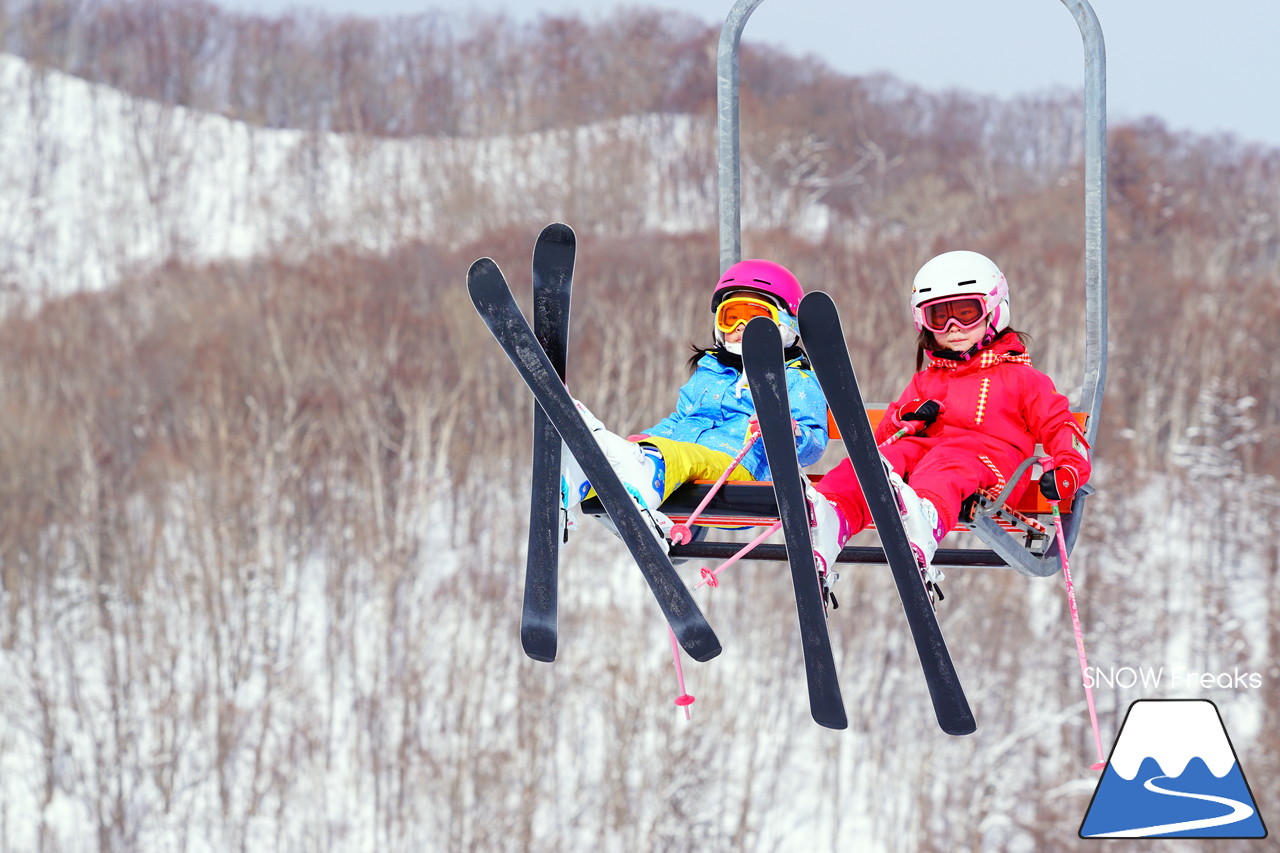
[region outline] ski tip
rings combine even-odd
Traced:
[[[813,290],[807,292],[800,302],[802,307],[807,303],[811,308],[816,306],[825,307],[834,307],[834,300],[828,292],[821,290]]]
[[[536,661],[550,663],[555,661],[557,654],[557,637],[555,631],[538,628],[531,628],[526,626],[521,633],[522,648],[527,656]]]
[[[558,242],[574,242],[576,239],[575,233],[569,225],[561,222],[556,222],[545,226],[540,234],[539,240],[552,240]]]
[[[553,649],[549,651],[526,646],[524,649],[526,656],[535,661],[546,663],[554,663],[556,659],[556,651]]]
[[[482,257],[473,262],[468,271],[468,280],[470,281],[488,274],[494,271],[498,271],[498,265],[492,258],[486,257]]]
[[[814,715],[814,720],[820,725],[826,728],[834,730],[844,730],[848,728],[848,724],[847,717],[843,713],[829,718],[816,715]]]
[[[680,641],[686,653],[697,662],[707,662],[722,653],[722,647],[712,634],[709,638],[691,642]]]
[[[1090,770],[1096,771],[1103,770],[1106,766],[1106,762],[1098,762],[1090,765]]]
[[[777,339],[777,347],[781,350],[781,335],[777,324],[770,317],[755,317],[748,322],[744,330],[742,339],[744,348],[752,345],[746,343],[750,340],[760,339],[762,345],[770,345],[773,339]]]
[[[835,339],[843,337],[838,311],[832,298],[823,291],[810,291],[802,298],[797,315],[801,337],[807,347],[811,344],[818,345],[825,341],[829,347]]]
[[[972,717],[967,718],[967,719],[945,723],[940,723],[940,726],[945,733],[952,736],[963,736],[971,734],[975,732],[977,727]]]

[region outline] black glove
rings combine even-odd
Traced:
[[[897,414],[898,419],[907,427],[907,422],[919,422],[919,426],[912,431],[919,433],[934,423],[943,410],[942,404],[932,399],[922,401],[918,399],[909,402],[900,407]]]

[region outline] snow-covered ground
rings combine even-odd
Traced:
[[[241,564],[197,518],[169,515],[175,534],[135,588],[126,581],[92,590],[69,571],[24,599],[4,631],[12,645],[0,656],[1,839],[6,849],[271,850],[637,849],[641,846],[727,850],[941,850],[963,836],[978,850],[1066,849],[1093,790],[1092,743],[1062,584],[988,570],[952,570],[942,620],[979,722],[978,733],[958,740],[938,732],[887,570],[849,568],[831,628],[852,729],[828,732],[810,721],[786,571],[777,564],[743,563],[698,596],[726,646],[723,655],[705,666],[684,662],[694,719],[686,722],[672,701],[678,692],[659,612],[615,539],[592,523],[568,547],[563,561],[560,658],[553,666],[529,661],[518,650],[521,539],[497,533],[518,526],[520,495],[490,503],[492,540],[477,548],[424,521],[406,521],[417,556],[391,571],[354,553],[292,554],[285,532],[258,531],[265,557]],[[1173,670],[1271,672],[1265,643],[1184,657],[1188,639],[1213,631],[1220,615],[1193,605],[1215,545],[1212,536],[1155,527],[1112,540],[1101,523],[1073,559],[1091,665],[1100,670],[1164,666],[1165,683],[1095,686],[1106,748],[1133,699],[1190,696],[1217,701],[1247,773],[1268,714],[1261,689],[1210,688],[1171,679]],[[1260,555],[1247,547],[1232,567],[1231,597],[1243,603],[1261,598]],[[1239,607],[1239,636],[1267,637],[1262,608]],[[1127,500],[1108,499],[1108,512],[1131,518],[1167,481]],[[448,498],[436,493],[428,504],[438,513]],[[1254,783],[1264,813],[1268,787]]]

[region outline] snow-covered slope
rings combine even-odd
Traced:
[[[53,71],[37,71],[16,56],[0,57],[0,283],[19,292],[45,295],[106,286],[131,269],[146,268],[166,260],[213,261],[270,252],[296,256],[335,243],[379,251],[426,234],[450,244],[467,240],[479,226],[540,225],[552,218],[574,216],[580,227],[608,231],[712,229],[715,223],[714,130],[709,120],[669,115],[633,117],[589,127],[486,140],[427,139],[395,140],[260,128],[219,116],[158,104]],[[797,203],[786,203],[786,193],[771,195],[771,211],[786,211],[794,229]],[[802,220],[820,224],[825,218],[819,206],[801,201]],[[753,211],[753,220],[768,228],[770,211]]]

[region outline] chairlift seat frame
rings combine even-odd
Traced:
[[[966,500],[952,534],[976,535],[987,548],[939,548],[933,562],[944,567],[1012,567],[1029,576],[1049,576],[1058,570],[1057,544],[1050,525],[1041,520],[1051,514],[1051,506],[1041,493],[1033,470],[1040,457],[1031,455],[1012,473],[1002,490],[991,489],[979,491]],[[744,547],[742,542],[708,540],[711,530],[769,527],[779,520],[771,481],[733,481],[724,483],[691,526],[696,534],[691,542],[670,547],[672,559],[728,559]],[[686,524],[714,484],[712,480],[696,480],[679,486],[664,502],[660,509],[673,523]],[[882,564],[885,558],[880,547],[845,545],[836,561],[845,563]],[[786,561],[785,545],[764,543],[756,546],[748,556],[751,560]],[[600,502],[593,497],[582,503],[582,513],[604,520],[607,516]],[[1074,525],[1073,500],[1063,500],[1058,507],[1065,525]],[[885,414],[884,408],[867,409],[873,431]],[[1030,475],[1030,482],[1016,501],[1009,502],[1015,487]],[[1087,412],[1072,412],[1082,429],[1087,426]],[[829,416],[829,438],[835,442],[841,436]],[[814,483],[823,475],[808,474]]]

